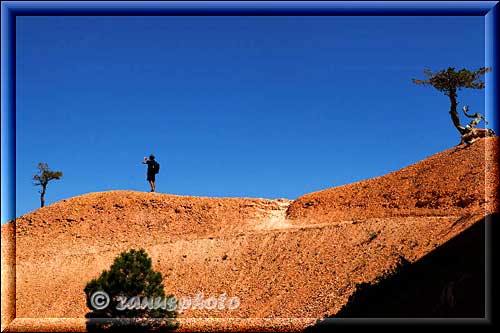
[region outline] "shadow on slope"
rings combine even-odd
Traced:
[[[479,221],[448,242],[439,247],[418,261],[412,264],[402,258],[401,263],[394,272],[373,283],[363,283],[357,286],[356,292],[350,296],[348,303],[336,314],[327,318],[485,318],[485,246],[486,224],[492,232],[492,222],[498,223],[500,214],[495,213]],[[335,320],[318,320],[316,324],[305,329],[305,333],[329,330],[328,324],[336,324]],[[489,240],[494,239],[493,235],[489,234]]]

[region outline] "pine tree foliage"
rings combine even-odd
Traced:
[[[415,84],[428,85],[433,87],[450,98],[450,110],[449,112],[453,123],[461,135],[467,134],[468,129],[461,125],[457,109],[457,105],[460,103],[456,100],[458,96],[457,92],[464,88],[475,89],[485,89],[485,84],[481,79],[485,74],[491,71],[491,68],[482,67],[477,70],[473,71],[464,68],[456,71],[454,67],[447,67],[449,68],[434,72],[428,69],[424,69],[424,73],[427,77],[427,79],[411,79]]]
[[[64,174],[60,171],[51,171],[47,163],[40,162],[37,166],[39,172],[33,176],[34,185],[43,187],[39,192],[40,196],[41,207],[44,207],[45,203],[45,195],[47,186],[50,181],[55,180],[59,180]]]
[[[119,309],[124,307],[119,297],[142,299],[176,300],[173,295],[165,296],[161,273],[153,270],[151,260],[144,249],[122,252],[114,261],[110,269],[103,271],[99,277],[90,281],[84,289],[86,295],[87,305],[92,311],[87,314],[87,330],[92,331],[112,331],[125,329],[130,332],[139,331],[169,331],[178,327],[178,322],[174,319],[178,316],[174,308],[153,306],[153,307],[144,306],[143,308]],[[103,309],[95,309],[92,304],[92,294],[103,290],[109,297],[109,305]]]

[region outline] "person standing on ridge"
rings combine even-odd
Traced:
[[[142,164],[146,164],[148,165],[147,172],[147,180],[149,183],[151,187],[151,192],[155,192],[156,188],[155,180],[155,176],[159,173],[160,164],[156,161],[155,162],[155,157],[152,153],[149,157],[149,161],[147,157],[143,157]]]

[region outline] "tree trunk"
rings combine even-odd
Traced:
[[[41,203],[41,207],[44,207],[45,201],[44,197],[46,189],[46,186],[42,186],[41,196],[40,199]]]
[[[451,105],[450,106],[450,110],[449,112],[453,123],[461,135],[462,135],[466,132],[465,128],[461,125],[457,109],[456,92],[453,88],[450,92],[449,96]]]

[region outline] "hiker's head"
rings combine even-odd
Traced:
[[[155,158],[155,157],[152,153],[149,157],[150,160],[154,160]]]

